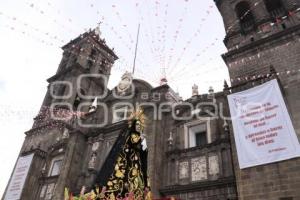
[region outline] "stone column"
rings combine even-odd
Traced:
[[[99,170],[102,166],[103,165],[105,156],[103,152],[104,152],[104,147],[105,149],[104,144],[105,146],[104,139],[104,134],[102,133],[100,133],[97,138],[96,141],[97,142],[99,143],[99,146],[97,150],[96,150],[98,154],[97,163],[96,165]]]
[[[224,173],[222,172],[224,172],[223,167],[224,169],[223,162],[222,152],[221,151],[223,150],[219,150],[217,153],[218,158],[219,170],[219,177],[224,177]]]
[[[172,174],[175,174],[175,179],[174,183],[177,184],[179,183],[179,179],[178,175],[179,169],[179,162],[176,158],[175,162],[175,166],[174,170],[175,168],[175,173]]]
[[[172,160],[168,160],[167,167],[167,171],[166,169],[167,173],[166,172],[167,176],[167,182],[166,180],[167,184],[166,185],[168,186],[172,184],[172,172],[171,174],[172,168]]]
[[[88,148],[84,161],[84,163],[87,165],[84,167],[88,168],[88,164],[91,157],[92,149],[93,142],[93,138],[91,137],[89,137],[87,142]]]

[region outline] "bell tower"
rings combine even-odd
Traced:
[[[43,115],[47,112],[49,117],[49,110],[52,105],[58,105],[59,108],[70,110],[73,112],[87,111],[88,108],[82,107],[85,110],[78,110],[78,106],[83,102],[88,102],[92,103],[94,99],[91,98],[94,96],[103,95],[107,89],[107,83],[109,79],[112,67],[114,63],[118,58],[115,54],[113,50],[108,47],[105,40],[100,37],[101,33],[98,26],[95,30],[90,30],[72,40],[62,47],[63,52],[63,56],[55,75],[51,77],[47,80],[49,83],[47,92],[39,114],[36,118],[34,125],[35,128],[43,119]]]
[[[215,0],[217,6],[223,18],[224,25],[226,32],[224,43],[229,51],[222,56],[227,65],[233,85],[250,77],[257,76],[268,73],[270,65],[274,66],[276,71],[280,71],[297,70],[298,61],[296,59],[299,47],[299,40],[298,36],[300,25],[300,14],[299,10],[300,0],[242,0]],[[283,84],[287,83],[286,77],[282,77]]]
[[[78,128],[77,122],[80,117],[84,118],[80,113],[90,114],[96,110],[98,100],[95,96],[104,95],[107,89],[107,84],[114,61],[118,58],[112,49],[108,47],[104,39],[100,38],[100,30],[97,28],[86,32],[62,47],[63,55],[57,71],[54,75],[47,80],[49,84],[46,94],[39,113],[34,119],[33,127],[29,131],[25,132],[26,136],[13,172],[10,179],[4,195],[3,199],[30,199],[34,200],[41,199],[62,199],[66,185],[76,186],[80,175],[84,176],[80,170],[84,165],[84,153],[88,152],[87,147],[92,143],[88,141],[81,129]]]
[[[223,19],[224,25],[226,32],[224,43],[228,51],[222,55],[223,58],[228,68],[231,81],[232,90],[235,92],[244,90],[244,88],[257,83],[253,81],[274,73],[280,82],[283,95],[298,138],[300,138],[300,87],[299,89],[300,80],[300,0],[214,0]],[[238,165],[236,152],[233,135],[231,136],[237,187],[239,195],[239,199],[285,199],[294,200],[300,198],[300,192],[294,188],[294,182],[300,181],[300,164],[299,159],[294,159],[245,169],[241,170]],[[285,176],[290,178],[285,180]],[[292,170],[291,166],[295,166]]]

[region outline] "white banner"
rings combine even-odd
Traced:
[[[6,192],[5,195],[4,200],[19,200],[21,196],[26,178],[33,158],[33,157],[34,154],[26,155],[26,156],[19,157],[17,163],[10,181]]]
[[[248,90],[233,94],[228,95],[229,106],[232,119],[235,140],[240,168],[245,168],[285,160],[300,156],[300,145],[294,129],[280,90],[277,80],[272,80],[266,83]]]

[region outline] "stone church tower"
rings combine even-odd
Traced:
[[[300,0],[215,0],[217,6],[223,18],[226,34],[224,42],[229,51],[222,56],[228,67],[232,86],[228,91],[235,92],[243,90],[264,82],[264,78],[272,74],[277,77],[281,85],[284,98],[296,132],[300,139],[300,91],[299,87],[300,79],[299,67],[300,63]],[[271,199],[290,200],[300,199],[300,159],[293,159],[276,163],[244,169],[240,170],[238,165],[235,146],[233,145],[233,154],[237,186],[239,199],[256,199],[267,200]],[[232,145],[234,142],[232,135]]]
[[[62,199],[64,185],[73,185],[76,187],[80,170],[86,158],[82,154],[87,150],[84,148],[85,140],[84,134],[75,133],[77,126],[73,119],[80,118],[80,112],[87,112],[94,99],[92,97],[98,95],[102,95],[106,90],[106,84],[108,80],[113,63],[118,58],[112,50],[106,45],[105,40],[101,39],[97,29],[92,31],[86,32],[62,47],[63,51],[63,56],[61,62],[55,75],[48,79],[49,84],[48,89],[39,113],[34,119],[33,128],[26,132],[26,137],[20,152],[19,159],[14,170],[15,175],[10,178],[10,183],[7,187],[5,192],[2,198],[9,199],[25,199],[29,200],[38,199]],[[24,187],[20,189],[23,176],[22,170],[26,168],[29,164],[27,178],[24,176]],[[20,162],[20,158],[26,160],[19,166]],[[88,74],[88,76],[80,76],[83,74]],[[88,144],[92,144],[90,140]],[[29,161],[26,157],[30,157]]]

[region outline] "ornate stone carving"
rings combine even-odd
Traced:
[[[96,154],[94,151],[91,156],[90,160],[88,164],[88,169],[95,169],[96,159]]]
[[[213,94],[214,92],[214,90],[212,86],[210,86],[208,92],[210,93],[208,94]]]
[[[191,174],[192,172],[191,179],[193,181],[197,181],[206,180],[207,178],[207,174],[206,157],[204,156],[200,157],[191,159]]]
[[[52,183],[48,185],[46,193],[45,200],[51,200],[53,196],[53,192],[55,188],[55,183]]]
[[[184,179],[189,177],[189,163],[186,161],[182,162],[180,162],[179,165],[179,179]]]
[[[141,95],[141,99],[144,100],[148,100],[149,98],[149,93],[145,92],[142,92]]]
[[[213,156],[209,156],[208,160],[209,164],[209,174],[214,176],[219,174],[219,160],[217,155],[211,155]]]
[[[125,95],[125,93],[130,87],[132,83],[133,77],[131,73],[127,71],[126,71],[122,77],[121,76],[121,81],[119,83],[117,87],[117,90],[118,94],[123,95]]]
[[[192,87],[192,96],[196,96],[199,95],[198,86],[199,85],[194,84]]]
[[[174,132],[170,131],[169,137],[167,141],[168,141],[168,145],[173,145],[173,133]]]
[[[92,146],[92,151],[94,152],[98,150],[100,144],[98,143],[100,142],[94,142]]]
[[[40,198],[43,198],[44,197],[46,193],[47,185],[43,185],[40,193]]]

